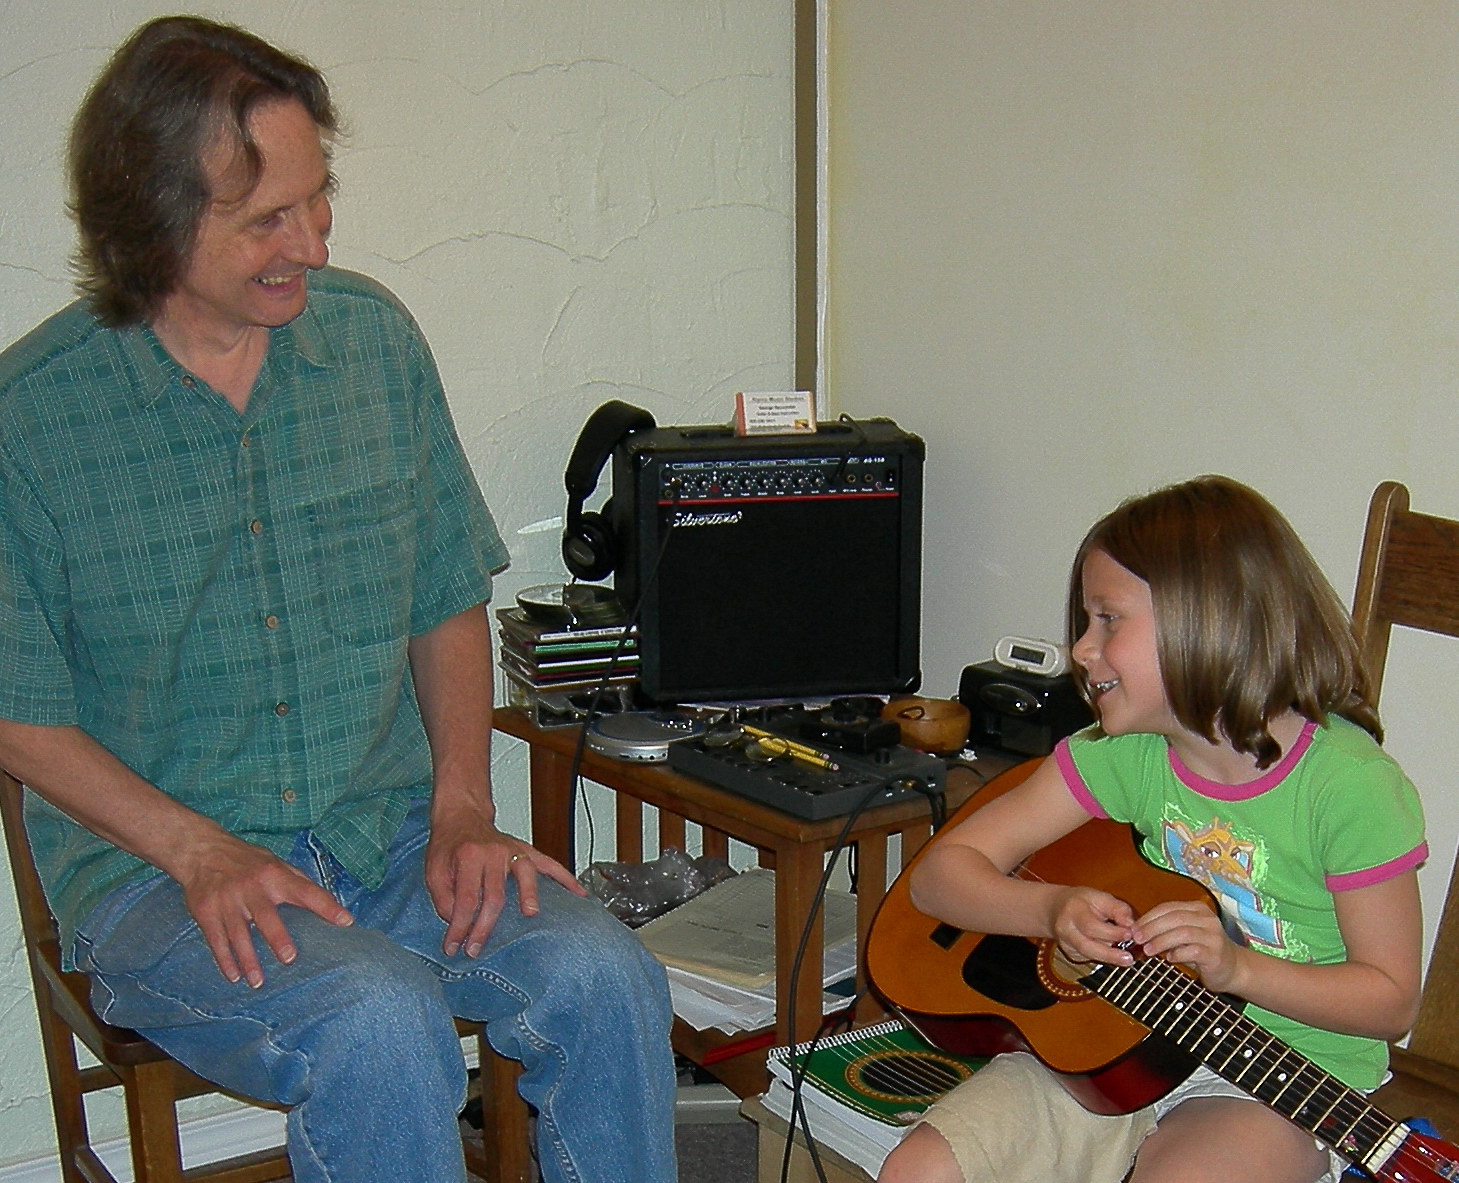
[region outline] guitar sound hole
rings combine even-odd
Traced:
[[[1038,1010],[1052,1006],[1060,1000],[1040,983],[1038,972],[1039,947],[1027,938],[1004,935],[985,935],[963,963],[962,976],[967,985],[986,997],[1010,1007],[1026,1010]]]

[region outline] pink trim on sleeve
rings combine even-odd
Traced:
[[[1383,882],[1415,868],[1427,859],[1429,851],[1427,843],[1423,842],[1409,852],[1378,866],[1363,870],[1325,876],[1325,885],[1329,891],[1335,892],[1353,890]]]
[[[1054,752],[1056,763],[1072,796],[1092,817],[1104,819],[1109,816],[1089,791],[1070,753],[1068,738],[1059,741]]]

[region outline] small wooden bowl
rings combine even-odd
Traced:
[[[880,712],[882,718],[893,721],[898,725],[903,745],[925,752],[934,753],[956,752],[963,747],[969,734],[970,716],[968,709],[960,703],[952,700],[911,697],[892,700]]]

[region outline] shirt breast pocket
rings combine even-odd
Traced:
[[[405,480],[352,492],[313,504],[307,514],[311,536],[314,574],[323,601],[325,626],[332,635],[355,645],[371,645],[404,640],[409,636],[417,540],[416,527],[415,481]]]

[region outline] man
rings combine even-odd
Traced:
[[[164,18],[141,27],[108,64],[78,114],[71,149],[84,298],[0,353],[0,763],[28,785],[27,828],[70,959],[92,975],[97,1009],[227,1088],[289,1105],[289,1148],[295,1180],[434,1182],[465,1178],[457,1122],[466,1080],[452,1015],[485,1021],[493,1047],[523,1061],[522,1094],[538,1111],[538,1157],[546,1180],[668,1181],[674,1177],[667,990],[662,973],[628,931],[583,897],[566,868],[496,828],[490,790],[491,650],[485,602],[506,554],[454,435],[433,361],[416,325],[388,293],[365,278],[326,269],[332,179],[325,147],[337,121],[319,73],[246,33],[196,18]]]

